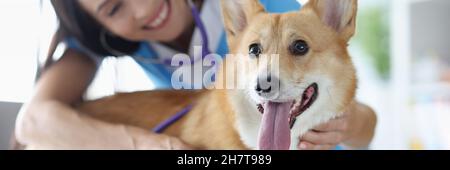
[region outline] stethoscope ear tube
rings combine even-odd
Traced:
[[[191,10],[196,24],[200,31],[202,39],[202,50],[203,54],[202,55],[202,59],[204,59],[207,55],[211,53],[211,52],[209,49],[209,42],[207,32],[204,24],[200,16],[199,10],[198,10],[196,6],[193,2],[192,0],[188,0],[189,5],[191,6]]]
[[[195,5],[192,0],[187,0],[188,4],[192,9],[193,5],[194,7]]]

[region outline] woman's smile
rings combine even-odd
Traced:
[[[168,21],[170,17],[171,11],[171,6],[170,1],[164,0],[160,6],[157,10],[150,18],[145,24],[142,28],[145,30],[154,30],[159,29],[164,27]]]

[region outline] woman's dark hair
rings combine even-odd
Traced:
[[[130,55],[136,51],[139,46],[139,42],[129,41],[111,34],[95,19],[82,8],[77,0],[50,0],[53,6],[59,21],[59,28],[54,38],[47,57],[48,57],[44,67],[49,66],[52,62],[52,57],[57,45],[68,38],[73,38],[90,51],[101,57],[110,56],[115,56],[125,54]],[[107,45],[101,42],[102,36]],[[117,51],[121,53],[121,54],[114,53]],[[114,51],[110,50],[114,48]]]

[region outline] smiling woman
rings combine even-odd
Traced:
[[[49,57],[46,63],[46,69],[42,73],[36,88],[35,94],[22,111],[17,120],[16,133],[19,141],[26,145],[51,146],[55,148],[113,148],[134,149],[153,148],[162,149],[173,148],[178,149],[186,147],[178,140],[172,137],[164,135],[156,135],[146,131],[127,126],[107,123],[87,116],[73,109],[73,106],[80,102],[87,87],[92,81],[100,61],[107,56],[137,55],[155,59],[181,52],[190,53],[190,47],[199,43],[198,35],[187,1],[171,0],[149,0],[145,1],[125,0],[109,0],[105,1],[95,0],[69,0],[65,1],[53,0],[52,3],[60,22],[60,26],[53,45],[55,47],[59,42],[64,42],[68,48],[57,62],[52,63],[52,57]],[[224,54],[224,46],[223,31],[220,20],[219,1],[193,1],[201,18],[212,21],[208,27],[209,46]],[[155,80],[166,83],[163,79],[168,77],[170,68],[153,63],[140,63],[150,78],[162,78]],[[89,136],[90,141],[76,140],[71,140],[75,137],[82,139]],[[129,143],[130,140],[142,140],[142,144]],[[50,129],[64,129],[63,134]],[[48,56],[53,56],[54,49],[52,47]],[[43,115],[52,119],[41,119]],[[38,119],[37,124],[29,123]],[[157,87],[169,87],[164,84]],[[104,141],[111,138],[118,139]]]
[[[171,60],[175,54],[183,53],[192,56],[195,52],[195,46],[207,46],[210,52],[223,56],[228,53],[227,43],[221,12],[220,1],[215,0],[65,0],[51,0],[59,21],[59,28],[53,40],[45,67],[42,71],[30,100],[25,104],[17,119],[16,134],[20,142],[31,147],[54,149],[182,149],[189,148],[181,140],[172,136],[157,134],[125,124],[116,124],[93,118],[89,114],[76,109],[77,105],[82,102],[86,91],[98,72],[100,63],[111,56],[119,57],[124,56],[130,56],[134,63],[141,67],[146,79],[154,83],[156,89],[172,89],[171,82],[171,74],[179,68],[166,65],[163,61]],[[300,6],[295,0],[286,0],[282,2],[275,0],[261,0],[269,12],[283,12],[299,10]],[[62,54],[57,56],[58,60],[53,62],[53,55],[57,45],[62,43],[66,45]],[[307,50],[300,42],[291,49],[300,55]],[[315,93],[309,93],[308,97],[312,99]],[[136,77],[133,73],[126,77]]]
[[[142,41],[147,40],[169,42],[182,34],[187,26],[191,25],[192,19],[189,9],[184,1],[163,0],[147,1],[134,1],[136,2],[119,0],[80,0],[81,6],[91,15],[111,32],[117,35],[133,41]],[[186,18],[182,17],[173,17],[176,16],[186,16]]]

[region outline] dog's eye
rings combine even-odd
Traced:
[[[262,48],[260,44],[256,43],[255,44],[251,44],[249,47],[249,53],[250,57],[258,58],[261,54],[262,52]]]
[[[308,53],[309,49],[309,47],[307,43],[305,41],[301,40],[296,40],[298,41],[294,41],[289,48],[289,49],[291,53],[292,54],[298,56],[302,56]]]

